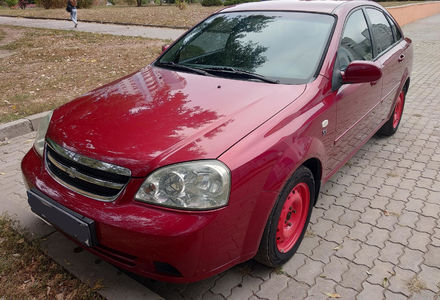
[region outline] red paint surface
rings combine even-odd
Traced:
[[[313,161],[318,165],[315,181],[323,183],[343,165],[374,133],[392,114],[397,98],[411,72],[412,56],[411,40],[406,39],[375,62],[382,72],[382,77],[374,86],[369,83],[347,84],[334,91],[331,83],[334,63],[345,18],[349,11],[359,5],[378,6],[372,2],[287,2],[269,1],[244,5],[225,9],[231,11],[244,9],[319,11],[338,15],[335,30],[318,76],[306,85],[282,85],[209,77],[148,66],[136,73],[97,89],[55,110],[47,136],[64,147],[83,155],[129,168],[134,176],[115,202],[100,202],[78,194],[58,184],[47,172],[40,157],[32,150],[23,158],[22,169],[28,183],[61,204],[95,221],[100,248],[88,249],[108,261],[133,272],[157,279],[178,282],[187,282],[203,279],[253,257],[257,251],[265,224],[280,191],[293,172],[303,163]],[[133,201],[134,195],[147,175],[158,167],[178,162],[199,159],[219,159],[231,169],[231,196],[227,206],[213,211],[191,212],[162,208]],[[153,260],[172,264],[184,277],[165,276],[154,269]],[[398,64],[397,59],[403,53],[406,59]],[[329,120],[323,135],[323,120]]]

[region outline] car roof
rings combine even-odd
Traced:
[[[304,0],[306,1],[296,0],[277,0],[273,1],[265,1],[244,3],[227,8],[220,12],[248,11],[304,11],[308,12],[333,13],[337,14],[337,10],[341,8],[354,7],[361,5],[371,5],[378,6],[372,1],[344,1],[330,0],[324,1],[320,0],[316,1],[312,1]]]

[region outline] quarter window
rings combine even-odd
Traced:
[[[378,55],[391,46],[394,42],[392,30],[385,16],[381,11],[374,9],[367,9],[366,11],[371,23],[371,28],[373,37],[375,41],[376,47],[376,55]]]
[[[362,10],[357,10],[351,14],[345,26],[340,46],[338,50],[338,61],[340,70],[344,70],[352,60],[371,60],[373,56],[371,39],[367,24]]]

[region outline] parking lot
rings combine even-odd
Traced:
[[[252,261],[247,262],[201,282],[183,285],[170,284],[127,276],[111,269],[94,266],[93,259],[73,251],[74,245],[57,232],[34,217],[27,206],[19,165],[21,158],[32,145],[33,133],[12,139],[0,146],[0,185],[2,189],[0,212],[7,212],[13,215],[36,236],[45,236],[44,249],[56,260],[80,278],[109,277],[105,272],[118,274],[124,280],[104,282],[103,295],[108,298],[125,297],[156,297],[153,292],[167,299],[320,299],[340,297],[344,299],[440,299],[440,67],[440,15],[436,15],[405,26],[404,33],[413,40],[415,61],[401,125],[398,132],[391,138],[373,137],[322,189],[321,196],[312,214],[311,224],[304,240],[296,255],[280,269],[270,269]]]

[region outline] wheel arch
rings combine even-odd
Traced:
[[[319,196],[320,188],[321,188],[322,170],[322,164],[321,162],[318,158],[314,157],[308,159],[300,165],[307,167],[312,173],[314,178],[315,184],[315,196],[313,200],[313,205],[315,205]]]
[[[409,88],[410,82],[410,77],[408,77],[405,82],[403,86],[403,90],[405,94],[406,95]]]

